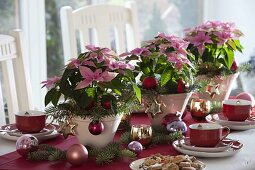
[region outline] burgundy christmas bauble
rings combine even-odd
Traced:
[[[134,152],[138,155],[142,152],[143,148],[142,144],[140,142],[136,141],[133,141],[128,144],[128,149]]]
[[[102,107],[106,109],[111,109],[111,101],[103,101],[105,102],[101,102]]]
[[[234,60],[231,66],[230,70],[235,71],[239,68],[238,67],[236,61]]]
[[[28,134],[24,135],[23,135],[17,139],[16,144],[16,151],[22,156],[26,157],[30,151],[31,152],[36,151],[38,148],[39,143],[36,137],[32,135]]]
[[[97,121],[94,121],[90,122],[90,123],[88,127],[89,131],[92,135],[98,135],[102,133],[104,129],[104,124],[101,122]]]
[[[92,109],[95,105],[95,103],[93,101],[89,103],[85,108],[86,111],[87,109],[87,111]]]
[[[167,126],[166,126],[168,131],[170,132],[174,132],[181,131],[183,135],[186,135],[187,131],[187,126],[185,122],[181,120],[175,120],[177,121],[173,121],[167,124]]]
[[[156,78],[154,77],[148,77],[144,78],[144,79],[142,83],[142,86],[143,88],[148,90],[155,89],[157,88],[158,84],[158,82]]]
[[[168,115],[164,116],[163,120],[162,125],[167,126],[167,124],[173,122],[174,121],[181,120],[180,117],[180,115],[176,114],[166,114]]]
[[[185,80],[184,82],[181,78],[179,81],[178,79],[177,86],[177,93],[182,93],[186,92],[186,85]]]
[[[88,157],[88,151],[86,147],[81,144],[75,144],[68,148],[68,149],[66,153],[66,158],[69,163],[76,166],[80,165],[87,161]]]

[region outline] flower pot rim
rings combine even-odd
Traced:
[[[122,117],[123,115],[124,114],[119,114],[115,116],[109,116],[102,119],[103,122],[110,122]],[[74,120],[76,121],[83,122],[81,121],[86,122],[90,122],[93,120],[90,118],[86,118],[84,119],[79,117],[75,117]]]

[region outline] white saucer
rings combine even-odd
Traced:
[[[182,147],[185,149],[196,151],[205,152],[221,152],[231,148],[231,147],[233,144],[233,142],[229,141],[231,140],[225,141],[224,140],[217,145],[218,146],[212,147],[200,147],[194,146],[190,144],[190,139],[188,138],[184,138],[179,141]]]
[[[49,132],[47,130],[47,134],[46,132],[42,134],[38,133],[35,133],[38,135],[31,134],[34,135],[39,141],[39,142],[50,139],[54,138],[60,135],[60,133],[55,129],[58,129],[58,125],[52,125],[50,126],[54,126],[54,129],[53,130]],[[15,141],[20,137],[20,134],[18,134],[18,135],[6,132],[0,132],[0,137],[1,137],[8,140]],[[0,128],[5,127],[3,126],[1,127]],[[23,135],[22,133],[21,135]]]
[[[224,115],[218,114],[214,114],[212,115],[210,114],[205,117],[205,118],[207,122],[220,124],[220,125],[229,127],[230,129],[235,130],[247,130],[255,128],[255,121],[245,120],[247,121],[241,122],[229,121],[225,119],[224,121],[223,116]]]
[[[50,124],[44,127],[43,130],[39,131],[41,132],[35,133],[25,133],[18,130],[15,124],[6,124],[8,125],[1,126],[0,129],[2,130],[6,130],[6,134],[7,133],[11,136],[15,136],[19,137],[25,134],[31,134],[36,137],[43,136],[47,135],[53,132],[56,128],[55,126]]]
[[[247,120],[243,121],[230,121],[222,114],[224,113],[217,113],[219,114],[214,114],[214,118],[216,122],[227,124],[242,126],[251,125],[255,125],[255,120],[252,118],[248,118]]]
[[[243,144],[237,141],[233,142],[233,145],[228,149],[221,152],[208,152],[198,151],[190,150],[185,148],[181,145],[180,145],[178,140],[177,140],[172,143],[173,147],[178,151],[184,154],[193,155],[193,156],[202,157],[225,157],[232,156],[237,153],[242,149],[243,145]]]

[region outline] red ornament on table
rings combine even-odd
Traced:
[[[145,89],[149,90],[154,89],[156,89],[158,85],[158,82],[156,78],[154,77],[145,77],[142,83],[142,87]]]
[[[32,135],[28,134],[24,135],[21,135],[23,136],[19,137],[16,143],[16,150],[21,156],[25,157],[30,153],[28,152],[32,152],[38,150],[38,147],[39,143],[36,137]]]
[[[239,93],[236,97],[236,99],[241,99],[251,101],[252,105],[253,108],[255,105],[255,100],[253,95],[247,92],[241,92],[243,93]]]
[[[88,127],[89,131],[92,135],[98,135],[102,133],[104,129],[104,126],[102,122],[97,121],[94,121],[90,122],[90,123]]]
[[[84,146],[81,144],[75,144],[70,147],[69,148],[66,153],[66,158],[69,163],[76,166],[80,165],[87,161],[88,157],[88,151],[85,146]]]

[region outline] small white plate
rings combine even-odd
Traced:
[[[212,115],[210,114],[205,117],[205,118],[207,122],[220,124],[220,125],[229,127],[230,129],[235,130],[246,130],[253,129],[255,128],[255,124],[254,123],[250,124],[242,123],[244,124],[237,124],[241,122],[238,122],[232,123],[235,121],[225,121],[227,120],[223,121],[224,120],[220,121],[219,119],[219,115],[218,114],[214,114]]]
[[[242,149],[243,145],[243,144],[237,141],[233,142],[233,145],[228,149],[221,152],[206,152],[190,150],[185,148],[181,145],[180,145],[178,140],[177,140],[172,143],[173,147],[178,151],[184,154],[192,155],[198,157],[225,157],[232,156],[237,153]]]
[[[229,140],[225,142],[224,140],[217,145],[218,146],[212,147],[200,147],[194,146],[190,144],[190,138],[184,138],[179,141],[183,148],[186,149],[195,151],[206,152],[221,152],[231,148],[231,147],[233,144],[234,143]]]

